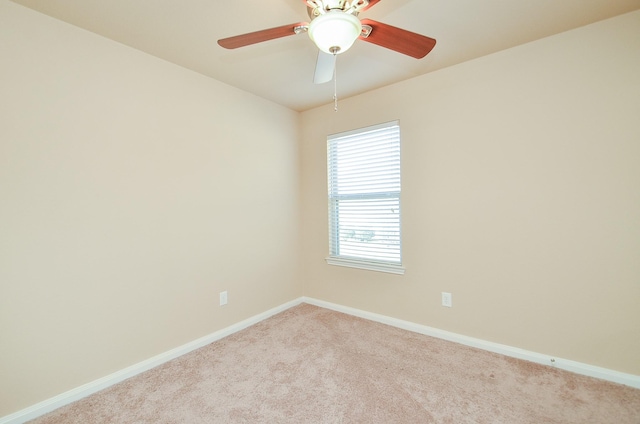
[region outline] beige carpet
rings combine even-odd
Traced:
[[[417,334],[306,304],[302,304],[242,331],[33,421],[37,423],[461,423],[536,423],[595,423],[640,424],[640,390],[594,379]]]

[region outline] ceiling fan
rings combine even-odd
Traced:
[[[314,78],[316,84],[324,83],[333,80],[336,56],[348,50],[358,38],[364,41],[378,45],[418,59],[425,57],[435,46],[436,40],[419,34],[369,19],[358,19],[359,13],[369,9],[381,0],[301,0],[306,4],[308,14],[311,19],[310,23],[300,22],[222,39],[218,40],[218,44],[228,50],[301,33],[307,33],[319,49],[319,53]]]

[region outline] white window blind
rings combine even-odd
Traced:
[[[328,136],[328,183],[329,217],[329,263],[398,273],[401,266],[400,198],[401,190],[400,153],[400,134],[398,121],[396,121],[352,131]]]

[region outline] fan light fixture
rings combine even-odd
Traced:
[[[335,54],[343,53],[351,47],[357,38],[361,35],[362,27],[360,20],[352,14],[339,10],[332,10],[318,16],[311,21],[308,31],[310,37],[320,50],[326,53]]]

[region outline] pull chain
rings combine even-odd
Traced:
[[[333,76],[334,84],[334,111],[336,112],[338,111],[338,107],[337,86],[337,53],[333,53],[334,59],[334,72]]]
[[[340,47],[334,46],[329,49],[329,50],[333,55],[333,70],[334,92],[334,111],[338,112],[338,108],[337,85],[337,57],[339,50],[340,52]]]

